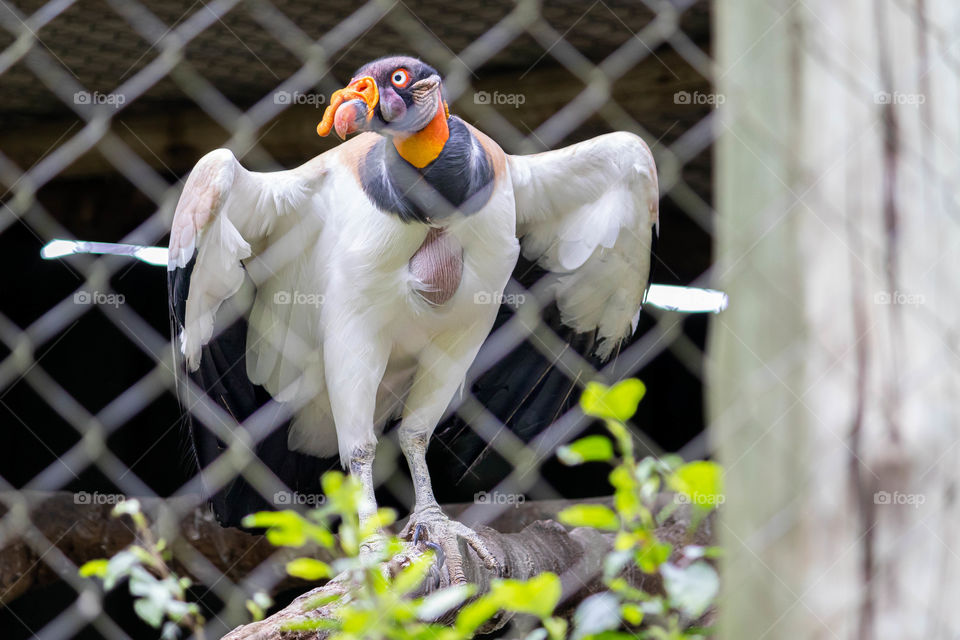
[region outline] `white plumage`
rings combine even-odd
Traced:
[[[527,156],[503,156],[506,171],[498,172],[493,196],[481,212],[451,221],[447,229],[464,247],[464,277],[453,299],[436,309],[415,294],[407,264],[427,233],[426,225],[404,223],[378,210],[365,196],[350,166],[375,135],[367,132],[296,169],[268,174],[247,172],[227,149],[213,151],[200,160],[187,182],[175,216],[170,243],[171,268],[186,266],[196,245],[199,249],[186,306],[186,324],[180,340],[189,368],[197,368],[201,346],[211,339],[217,308],[240,289],[246,269],[258,287],[249,322],[247,375],[277,398],[299,408],[290,446],[322,457],[338,450],[345,465],[356,435],[335,427],[331,405],[373,402],[354,390],[376,391],[375,424],[362,427],[364,435],[398,414],[422,358],[436,369],[413,395],[416,401],[430,400],[429,406],[406,406],[411,414],[424,413],[431,431],[453,396],[496,316],[497,303],[516,262],[519,235],[525,255],[556,274],[556,293],[562,321],[578,331],[599,331],[598,355],[608,357],[619,341],[629,335],[647,284],[652,229],[657,223],[657,179],[652,157],[640,137],[626,133],[609,134],[556,151]],[[347,390],[346,398],[330,398],[331,387]],[[372,378],[362,386],[356,378]]]
[[[620,341],[634,330],[650,268],[651,229],[658,224],[658,186],[654,162],[646,144],[636,135],[621,132],[602,136],[559,150],[528,156],[509,156],[508,161],[513,180],[518,212],[518,235],[522,237],[524,257],[538,260],[541,266],[560,275],[556,287],[556,296],[563,323],[581,332],[597,329],[599,338],[598,355],[606,359]]]
[[[218,311],[225,300],[236,299],[248,276],[256,291],[249,308],[246,362],[248,379],[263,386],[277,401],[288,403],[295,417],[288,433],[288,448],[325,458],[335,454],[362,480],[366,498],[360,516],[368,518],[374,508],[372,462],[376,441],[387,421],[400,417],[399,439],[412,470],[418,503],[410,520],[434,527],[432,534],[464,536],[489,565],[495,562],[474,532],[442,516],[433,496],[424,455],[429,438],[458,389],[495,320],[502,295],[523,246],[524,255],[551,271],[562,322],[581,332],[598,331],[598,354],[605,359],[634,328],[648,280],[652,231],[658,216],[657,178],[652,155],[639,137],[625,132],[607,135],[559,150],[528,156],[509,156],[481,132],[458,124],[475,154],[482,147],[493,173],[492,191],[478,211],[410,223],[377,207],[362,181],[363,161],[381,136],[365,132],[293,170],[273,173],[249,173],[228,150],[215,150],[201,159],[188,179],[175,214],[170,241],[170,270],[186,267],[196,251],[179,342],[189,369],[198,368],[203,348],[217,331]],[[444,277],[463,269],[458,286],[434,304],[422,294],[432,287],[410,263],[433,225],[443,237],[432,249],[456,267]],[[346,108],[337,126],[349,130],[361,117]],[[476,154],[463,171],[478,172]],[[363,78],[350,86],[365,87]]]

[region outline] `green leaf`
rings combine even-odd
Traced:
[[[631,603],[625,603],[621,608],[621,615],[624,621],[633,626],[639,626],[643,620],[644,614],[642,608],[635,604]]]
[[[512,579],[494,580],[491,585],[491,595],[503,609],[518,613],[525,613],[544,618],[551,616],[561,596],[561,583],[559,577],[550,572],[544,572],[524,582]]]
[[[629,550],[613,550],[606,555],[603,561],[603,575],[605,581],[610,581],[622,572],[627,565],[633,558],[633,553]]]
[[[352,476],[347,476],[340,472],[332,471],[324,474],[321,478],[321,485],[330,505],[334,511],[345,518],[344,523],[348,519],[355,519],[362,493],[362,488],[358,479]]]
[[[669,475],[667,481],[670,488],[686,497],[694,506],[708,510],[713,509],[723,502],[722,487],[722,467],[714,462],[706,461],[696,461],[682,465]]]
[[[610,592],[603,592],[592,595],[581,602],[574,614],[574,631],[570,640],[579,640],[587,636],[592,636],[599,633],[617,628],[620,622],[620,604],[618,598]]]
[[[151,553],[141,546],[133,544],[129,545],[126,549],[135,556],[140,564],[147,566],[152,566],[156,564],[156,561],[154,557]]]
[[[383,572],[374,567],[368,567],[368,577],[375,593],[378,595],[382,595],[388,593],[391,589],[392,586],[390,580],[385,576]]]
[[[604,505],[590,504],[583,504],[569,507],[558,513],[558,519],[563,523],[573,527],[590,527],[603,530],[615,531],[619,529],[620,522],[618,517],[614,511]]]
[[[326,549],[331,549],[335,546],[336,540],[331,531],[324,525],[311,525],[307,529],[307,533],[310,539]]]
[[[395,510],[388,508],[379,508],[376,513],[365,521],[360,533],[360,537],[364,539],[393,524],[396,520],[397,515]]]
[[[388,612],[394,621],[405,627],[415,628],[419,626],[416,620],[416,613],[417,605],[413,601],[404,599],[394,601],[389,605]]]
[[[344,632],[351,634],[355,634],[361,637],[367,637],[367,629],[381,621],[384,612],[367,609],[361,609],[358,607],[345,607],[338,612],[342,618],[342,625]]]
[[[262,591],[258,591],[252,594],[251,600],[259,606],[266,609],[272,606],[274,602],[270,595]]]
[[[297,619],[285,622],[280,626],[280,631],[305,631],[328,630],[335,630],[340,628],[340,623],[337,619],[321,618],[305,618],[301,619]]]
[[[104,589],[110,590],[120,581],[128,576],[133,567],[139,566],[139,562],[136,556],[129,551],[125,550],[119,552],[109,559],[107,567],[104,576]]]
[[[476,592],[476,585],[470,584],[459,584],[437,591],[422,599],[417,609],[417,616],[420,620],[427,621],[435,620],[461,604]]]
[[[580,439],[568,445],[560,447],[557,454],[561,462],[570,466],[595,461],[610,461],[614,456],[613,445],[608,437],[600,435],[591,435]]]
[[[161,640],[175,640],[180,637],[180,629],[178,625],[171,621],[164,623],[161,632]]]
[[[581,407],[585,414],[604,419],[620,421],[626,421],[635,414],[638,404],[645,394],[646,390],[645,386],[639,379],[631,378],[620,382],[610,387],[598,382],[592,382],[588,383],[580,399]]]
[[[330,567],[327,563],[311,558],[298,558],[286,563],[286,569],[287,573],[292,576],[311,581],[329,577],[333,574]]]
[[[500,608],[498,601],[492,594],[487,594],[462,608],[457,617],[455,625],[456,629],[467,636],[471,636],[476,630],[498,612]]]
[[[164,613],[162,604],[149,598],[140,598],[134,601],[134,609],[138,616],[146,623],[155,628],[159,628],[164,619]]]
[[[614,541],[614,550],[619,551],[623,551],[632,549],[640,539],[636,534],[626,531],[621,531],[616,534]]]
[[[673,547],[668,543],[656,541],[645,545],[636,552],[635,559],[638,566],[644,573],[655,573],[660,567],[664,563],[669,559]]]
[[[645,480],[656,473],[659,464],[656,458],[652,456],[648,456],[637,462],[634,468],[634,474],[637,480],[641,482]]]
[[[332,494],[338,492],[342,488],[345,479],[345,475],[338,471],[329,471],[321,476],[321,485],[325,494]]]
[[[614,506],[617,512],[624,520],[629,522],[639,516],[643,507],[637,493],[637,482],[627,465],[621,464],[610,473],[609,480],[615,489],[614,498]]]
[[[303,611],[310,611],[324,606],[338,600],[342,597],[342,594],[333,593],[335,594],[330,594],[318,596],[307,601],[303,606]]]
[[[304,545],[308,538],[308,533],[311,529],[311,524],[294,511],[286,510],[282,511],[267,511],[254,513],[243,518],[242,522],[243,526],[253,528],[267,528],[266,535],[268,541],[275,546],[299,547]]]
[[[262,620],[265,616],[265,610],[252,600],[250,599],[245,601],[245,606],[248,612],[250,613],[252,621],[256,622]]]
[[[691,618],[699,618],[712,603],[719,590],[719,578],[714,568],[705,562],[696,562],[686,567],[682,568],[670,563],[665,563],[660,570],[664,580],[664,587],[672,603]]]
[[[105,577],[107,571],[109,560],[101,558],[88,561],[81,566],[78,571],[79,575],[83,577],[89,577],[93,576],[101,578]]]
[[[563,640],[566,638],[567,626],[567,621],[562,618],[556,617],[550,617],[542,621],[544,627],[547,631],[551,640]]]
[[[252,594],[251,598],[246,601],[246,608],[251,614],[253,621],[257,621],[262,620],[265,616],[266,612],[274,603],[273,599],[266,593],[262,591],[258,591]]]
[[[399,595],[404,595],[416,589],[422,583],[434,561],[434,555],[432,551],[429,551],[416,558],[398,574],[389,587],[391,591]]]

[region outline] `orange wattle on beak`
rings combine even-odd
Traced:
[[[362,101],[366,107],[365,119],[368,123],[373,117],[375,107],[380,99],[376,83],[372,77],[366,76],[355,80],[344,88],[336,91],[332,94],[330,103],[317,127],[317,133],[324,138],[330,133],[331,129],[335,129],[338,135],[343,138],[359,129],[358,122],[360,118],[357,110],[360,105],[351,101]]]

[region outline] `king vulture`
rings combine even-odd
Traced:
[[[444,516],[435,498],[425,456],[429,442],[495,322],[504,290],[520,258],[550,272],[560,321],[575,333],[593,336],[594,356],[605,360],[634,331],[649,276],[652,233],[658,222],[658,187],[654,160],[644,140],[628,132],[611,133],[558,150],[526,156],[508,155],[488,136],[448,111],[438,72],[418,59],[394,55],[361,66],[346,87],[334,93],[317,130],[322,137],[333,130],[346,141],[297,168],[270,173],[248,172],[226,148],[207,153],[190,173],[176,210],[168,243],[171,306],[187,371],[206,393],[241,422],[267,401],[287,411],[292,418],[258,444],[256,455],[294,491],[312,486],[334,458],[360,480],[364,490],[360,518],[369,518],[376,509],[372,468],[377,440],[386,426],[398,422],[398,440],[413,477],[415,504],[402,537],[421,533],[444,552],[452,580],[459,577],[458,535],[491,567],[496,561],[473,530]],[[231,525],[260,505],[245,480],[237,479],[212,498],[220,522]],[[202,469],[224,449],[223,440],[189,418],[191,447]],[[235,307],[249,289],[251,301],[240,319],[217,319]],[[514,374],[496,366],[486,374],[490,386]],[[518,405],[529,400],[515,389],[505,399]]]

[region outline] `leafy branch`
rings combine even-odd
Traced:
[[[693,625],[713,604],[719,589],[719,576],[707,559],[718,556],[718,548],[690,544],[701,521],[724,500],[721,490],[722,467],[712,462],[698,461],[684,464],[678,456],[650,457],[637,461],[631,436],[625,422],[634,415],[647,389],[640,380],[628,379],[610,387],[594,382],[588,384],[579,402],[584,413],[603,420],[613,440],[603,435],[586,436],[560,449],[557,456],[568,466],[597,461],[612,464],[609,480],[614,490],[613,508],[594,504],[573,506],[560,512],[557,519],[568,526],[593,528],[615,534],[613,549],[603,562],[603,581],[608,590],[585,599],[575,612],[573,640],[595,636],[610,639],[635,638],[637,634],[615,632],[622,625],[642,627],[640,639],[671,640],[702,638],[710,631]],[[685,541],[678,547],[657,537],[657,528],[682,504],[691,504],[692,514]],[[650,593],[632,586],[623,574],[630,568],[661,577],[665,595]],[[656,512],[656,500],[664,484],[675,493],[674,501]]]

